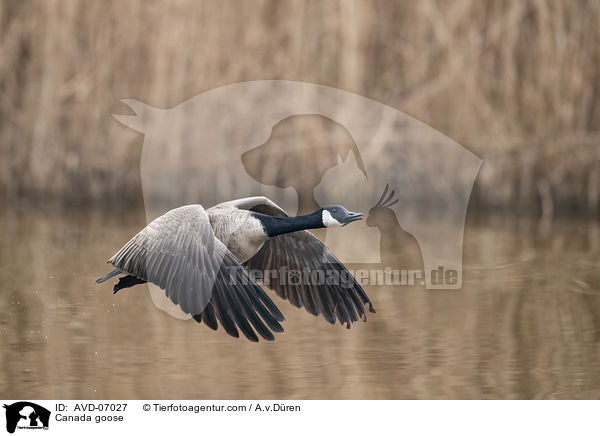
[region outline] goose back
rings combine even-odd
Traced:
[[[215,235],[241,263],[245,262],[256,254],[268,238],[261,222],[253,216],[251,212],[247,210],[242,210],[228,203],[223,203],[212,207],[206,211]]]

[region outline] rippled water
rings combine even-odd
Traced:
[[[146,223],[143,210],[131,214],[95,212],[71,214],[27,209],[0,212],[0,287],[2,294],[0,301],[0,398],[187,398],[382,399],[425,398],[600,398],[600,229],[597,222],[561,221],[542,226],[532,220],[470,218],[465,231],[464,287],[457,291],[427,291],[417,287],[371,287],[367,289],[378,312],[349,330],[311,316],[281,300],[275,300],[286,317],[285,330],[273,343],[253,343],[227,336],[221,329],[217,333],[192,321],[180,321],[156,309],[143,285],[113,296],[110,284],[95,285],[94,280],[109,269],[104,261]]]

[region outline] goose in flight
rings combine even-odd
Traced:
[[[115,276],[124,274],[114,287],[114,292],[139,284],[151,282],[162,288],[173,303],[178,305],[198,322],[216,330],[219,323],[230,336],[239,337],[238,328],[251,341],[258,341],[257,333],[266,340],[274,340],[273,332],[282,332],[283,315],[255,279],[256,272],[263,272],[262,282],[282,298],[316,316],[321,315],[332,325],[337,320],[348,328],[360,318],[366,320],[366,304],[375,313],[372,303],[360,285],[325,245],[306,229],[340,227],[361,219],[362,214],[348,211],[342,205],[326,206],[311,214],[289,218],[284,210],[265,197],[250,197],[218,204],[206,210],[200,205],[188,205],[174,209],[152,221],[107,261],[116,268],[96,283],[101,283]]]

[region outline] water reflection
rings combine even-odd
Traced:
[[[426,291],[420,288],[382,286],[367,289],[378,312],[349,331],[315,318],[281,300],[276,300],[287,319],[284,333],[273,343],[252,343],[227,336],[221,329],[216,332],[190,321],[179,321],[155,309],[143,285],[113,297],[110,286],[96,286],[93,281],[106,270],[105,260],[146,222],[143,210],[124,215],[97,212],[61,213],[27,209],[0,212],[0,287],[3,293],[0,303],[0,396],[7,398],[175,398],[314,398],[600,398],[600,234],[597,222],[556,221],[549,231],[540,231],[536,221],[471,217],[465,233],[464,285],[461,291]]]

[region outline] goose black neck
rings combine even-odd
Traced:
[[[267,235],[271,237],[287,233],[310,229],[324,228],[321,210],[320,210],[311,214],[294,217],[276,217],[253,212],[253,216],[260,220]]]

